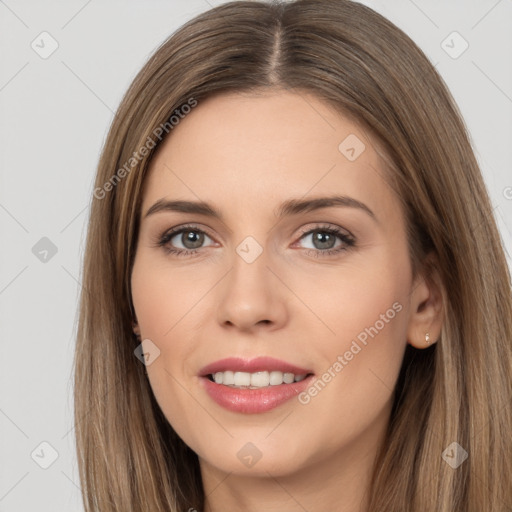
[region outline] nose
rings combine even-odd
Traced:
[[[286,288],[277,276],[275,265],[271,265],[265,249],[255,261],[249,262],[235,252],[232,269],[220,284],[218,300],[218,323],[224,327],[237,328],[242,331],[267,330],[273,330],[283,327],[288,320],[288,310],[286,306]]]

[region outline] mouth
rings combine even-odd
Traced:
[[[313,371],[272,358],[260,357],[252,360],[246,360],[239,358],[230,358],[221,360],[204,367],[200,372],[201,380],[203,387],[211,399],[224,408],[234,412],[250,414],[266,412],[290,400],[308,387],[314,378]]]
[[[271,386],[276,386],[284,384],[291,384],[295,382],[299,382],[312,375],[312,373],[294,374],[289,372],[275,371],[261,371],[252,373],[246,372],[236,372],[228,370],[226,371],[209,374],[206,377],[212,382],[233,388],[242,389],[259,389]]]

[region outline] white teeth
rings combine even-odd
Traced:
[[[271,372],[270,373],[270,385],[279,385],[283,383],[283,373],[279,371],[273,371]]]
[[[294,382],[294,374],[290,373],[284,373],[283,378],[284,383],[289,384],[293,382]]]
[[[222,383],[226,385],[233,385],[234,383],[234,372],[230,371],[221,372],[223,373],[223,381]]]
[[[217,372],[211,375],[215,383],[233,387],[242,387],[259,388],[283,384],[290,384],[294,382],[300,382],[306,378],[305,374],[299,375],[295,375],[292,373],[285,373],[278,371],[262,371],[253,373],[226,371],[224,372]]]
[[[250,373],[242,372],[235,372],[234,377],[234,385],[237,386],[250,386],[251,384],[251,375]]]
[[[265,387],[269,385],[270,378],[269,376],[269,372],[265,371],[261,371],[263,372],[259,372],[251,374],[250,377],[251,386],[256,387]]]

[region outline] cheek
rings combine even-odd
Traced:
[[[187,343],[188,337],[184,330],[187,324],[187,313],[191,313],[204,291],[186,279],[182,273],[163,268],[142,253],[134,265],[131,282],[133,303],[141,333],[142,339],[150,339],[158,348],[159,354],[146,368],[148,379],[158,405],[175,430],[180,433],[181,437],[190,443],[197,444],[195,440],[183,434],[191,430],[189,426],[197,423],[197,409],[190,406],[190,396],[183,386],[185,373],[192,349],[191,343]]]
[[[314,352],[319,358],[322,373],[318,377],[321,382],[303,401],[311,404],[311,411],[320,414],[325,407],[333,412],[333,425],[340,421],[349,429],[356,433],[364,423],[370,423],[379,407],[383,407],[389,400],[399,372],[406,344],[408,292],[410,284],[409,271],[410,264],[406,247],[399,245],[400,250],[383,250],[382,246],[365,252],[364,258],[353,258],[349,264],[331,269],[328,273],[323,269],[306,285],[298,278],[294,285],[298,295],[308,298],[307,304],[321,322],[316,322],[317,339],[308,341],[314,344]],[[312,332],[313,321],[310,321],[304,332]],[[373,407],[361,407],[371,403]]]
[[[314,287],[307,291],[308,303],[322,321],[317,328],[322,334],[315,344],[314,351],[321,356],[324,371],[318,376],[317,383],[302,396],[301,402],[308,411],[303,413],[313,417],[329,411],[330,421],[324,423],[321,437],[334,439],[339,425],[343,425],[343,435],[347,442],[374,422],[377,416],[389,406],[392,394],[401,365],[406,344],[408,286],[409,280],[407,252],[403,251],[403,255],[387,253],[374,254],[371,259],[352,264],[336,271],[336,277],[318,274]]]
[[[306,298],[305,302],[311,312],[308,331],[312,330],[315,315],[317,319],[316,330],[323,343],[316,343],[314,349],[331,356],[341,351],[347,350],[353,340],[359,340],[363,346],[370,339],[377,339],[383,352],[396,341],[402,341],[406,323],[405,305],[409,283],[408,276],[408,260],[395,254],[383,254],[378,249],[373,254],[369,253],[363,258],[338,267],[317,269],[305,279],[303,272],[290,273],[289,278],[293,282],[292,286],[298,296]]]
[[[190,323],[191,318],[197,319],[198,305],[205,292],[204,287],[190,281],[190,272],[172,271],[154,263],[151,258],[142,258],[134,265],[131,282],[133,303],[142,338],[151,340],[159,350],[158,358],[151,365],[147,366],[147,372],[157,400],[162,389],[174,387],[173,375],[181,378],[188,372],[187,368],[194,345],[190,341],[197,326]]]
[[[140,258],[135,261],[131,280],[132,298],[135,311],[141,331],[142,337],[158,340],[162,342],[172,338],[176,327],[183,325],[182,321],[194,308],[198,304],[205,292],[206,281],[199,279],[198,275],[184,269],[172,270],[161,263],[156,262],[154,258],[142,254]]]

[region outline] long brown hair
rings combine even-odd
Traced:
[[[164,134],[172,136],[178,117],[205,98],[228,91],[255,91],[270,88],[309,92],[366,127],[380,148],[406,213],[413,268],[419,270],[427,253],[434,253],[444,295],[445,319],[439,343],[424,351],[408,347],[397,386],[388,434],[375,466],[368,509],[374,512],[498,512],[512,506],[512,413],[512,304],[510,276],[491,206],[462,118],[441,77],[419,48],[402,31],[368,7],[346,0],[302,0],[284,3],[241,1],[224,4],[194,18],[163,43],[136,77],[117,111],[99,162],[89,222],[75,360],[75,417],[78,463],[86,512],[172,512],[203,508],[204,499],[197,457],[177,436],[156,403],[143,366],[133,353],[139,342],[133,336],[130,278],[137,238],[142,189],[150,160]],[[468,453],[468,459],[454,470],[441,455],[455,441]]]

